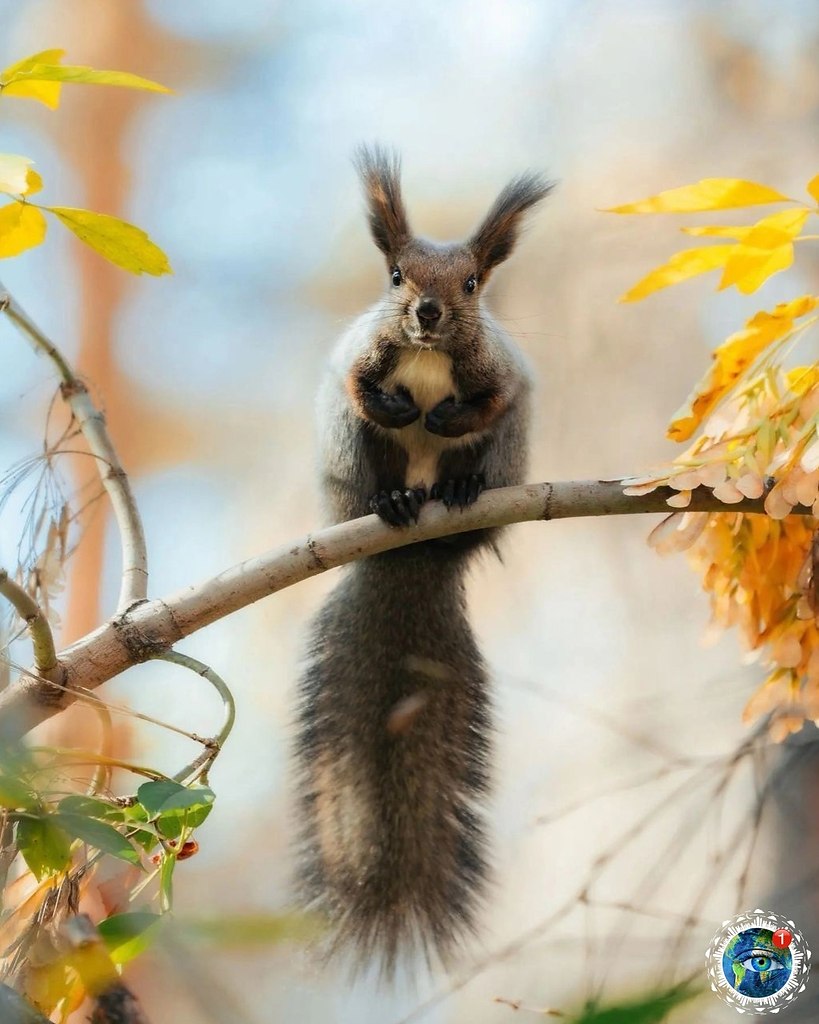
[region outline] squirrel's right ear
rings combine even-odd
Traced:
[[[355,163],[362,181],[368,208],[370,228],[376,244],[388,260],[392,260],[412,237],[401,195],[400,180],[400,161],[397,155],[379,147],[368,148],[361,146],[355,154]]]
[[[485,275],[510,255],[518,238],[524,214],[548,195],[554,187],[554,183],[547,181],[537,173],[527,173],[511,181],[500,194],[482,223],[468,243],[476,258],[480,274]]]

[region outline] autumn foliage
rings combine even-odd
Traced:
[[[771,735],[780,740],[809,720],[819,720],[819,549],[815,539],[819,500],[819,365],[794,365],[793,350],[805,331],[815,323],[819,296],[808,294],[755,313],[713,353],[711,365],[668,426],[668,438],[691,444],[670,465],[629,481],[628,494],[645,494],[664,484],[678,492],[667,503],[685,511],[695,488],[709,488],[726,505],[764,496],[765,516],[740,512],[675,512],[652,533],[650,543],[661,552],[686,549],[710,596],[713,621],[721,627],[737,626],[746,648],[769,669],[765,682],[748,703],[744,716],[749,722],[769,713]],[[611,210],[617,213],[690,213],[777,203],[788,207],[746,226],[683,227],[690,236],[734,240],[679,251],[664,265],[651,271],[621,298],[631,302],[699,274],[722,268],[719,288],[735,287],[745,295],[756,291],[769,277],[793,264],[795,243],[817,238],[803,234],[810,217],[819,213],[819,179],[817,175],[806,186],[812,204],[792,199],[764,185],[736,179],[708,179]],[[813,515],[791,516],[797,505]]]

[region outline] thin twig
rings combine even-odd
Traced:
[[[46,616],[36,601],[30,596],[26,590],[9,577],[8,572],[0,567],[0,594],[8,600],[26,624],[32,640],[34,663],[37,674],[46,678],[53,674],[58,667],[58,660],[52,632]]]
[[[181,783],[187,781],[192,775],[206,781],[208,771],[224,745],[233,727],[235,720],[235,702],[232,694],[226,683],[214,670],[204,663],[186,654],[175,651],[166,651],[156,655],[156,658],[188,669],[205,679],[215,688],[222,700],[224,716],[221,729],[213,738],[203,741],[205,749],[195,760],[173,776],[174,780]]]
[[[61,393],[72,412],[92,454],[97,458],[102,482],[109,496],[120,535],[122,550],[122,580],[117,610],[120,614],[133,604],[146,598],[148,577],[146,541],[140,515],[129,481],[109,436],[103,415],[93,404],[85,384],[75,373],[60,351],[33,322],[0,282],[0,313],[4,313],[26,338],[36,351],[43,353],[53,362],[61,377]]]
[[[328,570],[366,557],[422,541],[466,531],[523,522],[628,514],[669,513],[667,498],[678,492],[665,487],[643,496],[624,495],[622,480],[529,484],[486,491],[470,509],[449,511],[439,500],[427,503],[417,524],[405,529],[390,529],[375,514],[338,524],[238,564],[205,581],[160,599],[145,601],[99,627],[59,655],[67,673],[67,688],[56,701],[36,678],[24,677],[0,694],[0,721],[5,735],[16,738],[77,700],[76,687],[88,693],[133,665],[152,658],[198,630],[258,600]],[[693,491],[688,511],[765,512],[763,499],[748,499],[729,505],[719,501],[707,487]],[[812,516],[810,507],[795,506],[792,514]]]

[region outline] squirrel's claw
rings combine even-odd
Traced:
[[[474,473],[470,476],[459,476],[433,484],[429,494],[430,498],[439,498],[448,509],[455,505],[463,510],[474,504],[480,497],[486,485],[486,480],[482,473]]]
[[[382,491],[372,497],[369,504],[370,509],[389,525],[395,527],[408,526],[417,521],[421,507],[427,498],[427,493],[423,487],[402,490]]]
[[[485,478],[483,474],[474,474],[467,477],[453,478],[437,483],[431,489],[430,498],[439,498],[449,510],[456,505],[462,510],[475,502],[485,488]]]

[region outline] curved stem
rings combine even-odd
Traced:
[[[170,650],[155,655],[155,660],[162,660],[188,669],[210,682],[222,699],[224,715],[220,731],[212,739],[202,740],[205,750],[192,762],[173,776],[174,781],[183,782],[193,775],[197,775],[205,780],[210,767],[221,750],[233,727],[235,720],[235,703],[232,693],[222,678],[209,666],[189,655],[179,652]]]
[[[146,541],[140,515],[129,481],[109,436],[103,415],[92,402],[85,384],[75,373],[60,351],[34,323],[0,283],[0,310],[25,336],[35,350],[44,354],[53,362],[61,378],[61,393],[72,412],[92,454],[97,458],[102,483],[109,496],[120,536],[122,549],[122,578],[117,610],[120,614],[133,604],[146,598],[148,577]]]

